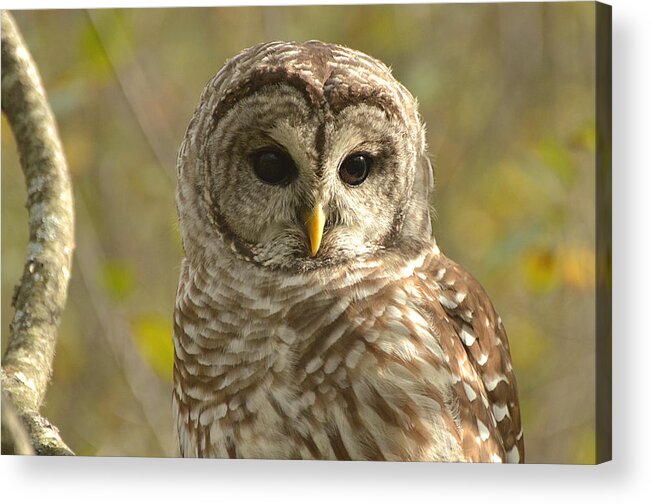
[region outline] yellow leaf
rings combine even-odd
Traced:
[[[594,289],[595,283],[595,255],[592,249],[583,245],[570,245],[562,248],[559,252],[559,256],[561,259],[563,281],[568,285],[575,288],[583,290],[590,290]]]
[[[162,378],[171,382],[172,378],[174,351],[172,339],[172,320],[159,314],[148,314],[140,317],[134,322],[132,335],[137,348],[143,358],[156,373]]]
[[[558,268],[557,259],[552,250],[541,248],[527,251],[522,258],[521,263],[526,284],[530,291],[541,294],[549,291],[558,283]]]

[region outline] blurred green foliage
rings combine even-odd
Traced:
[[[160,314],[144,314],[134,321],[132,333],[136,347],[144,359],[149,365],[158,375],[162,380],[172,381],[172,375],[174,350],[172,342],[172,327],[168,316],[164,316]]]
[[[528,461],[589,463],[594,460],[595,392],[594,368],[595,118],[594,4],[590,3],[518,3],[193,9],[73,10],[14,12],[40,71],[59,125],[74,184],[77,225],[77,245],[68,304],[62,324],[53,378],[44,412],[62,431],[64,438],[77,453],[85,455],[174,455],[171,412],[172,314],[181,250],[174,203],[176,152],[204,84],[230,56],[260,41],[317,39],[344,44],[382,59],[419,100],[437,177],[435,234],[443,251],[470,270],[484,284],[507,328],[520,388]],[[27,236],[24,186],[10,129],[2,118],[2,334],[4,347],[12,315],[10,295],[21,274]]]
[[[134,272],[128,262],[107,260],[102,266],[102,285],[113,300],[126,300],[134,288]]]

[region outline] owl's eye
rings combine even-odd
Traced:
[[[368,177],[372,163],[372,159],[366,154],[355,153],[345,158],[339,168],[339,176],[343,182],[351,186],[356,186],[361,184]]]
[[[278,149],[272,148],[267,148],[259,151],[253,154],[252,159],[253,169],[258,178],[269,184],[276,185],[285,185],[296,175],[296,168],[292,159],[288,154]]]

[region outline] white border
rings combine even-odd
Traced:
[[[192,503],[197,500],[225,502],[331,502],[433,502],[527,502],[646,502],[651,494],[650,443],[651,420],[648,370],[651,353],[651,331],[648,324],[650,289],[651,169],[650,148],[651,43],[650,4],[647,0],[610,0],[613,8],[613,128],[614,148],[613,171],[613,231],[614,253],[613,273],[614,401],[614,461],[598,467],[561,465],[510,467],[434,464],[306,463],[295,462],[167,460],[157,459],[95,458],[60,459],[8,457],[0,458],[0,493],[3,502],[33,501],[108,502],[131,501]],[[0,0],[1,9],[107,7],[135,6],[128,1],[62,1]],[[194,0],[189,5],[228,5],[293,4],[306,2],[222,2]],[[179,6],[174,0],[139,1],[137,7]],[[374,2],[322,2],[317,3],[370,3]]]

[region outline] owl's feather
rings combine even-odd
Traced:
[[[510,364],[506,334],[487,296],[472,277],[434,248],[409,262],[391,256],[382,269],[371,263],[333,274],[326,282],[315,273],[284,278],[247,269],[236,272],[184,263],[175,318],[175,401],[181,450],[185,456],[399,460],[523,461],[523,445],[515,380]]]

